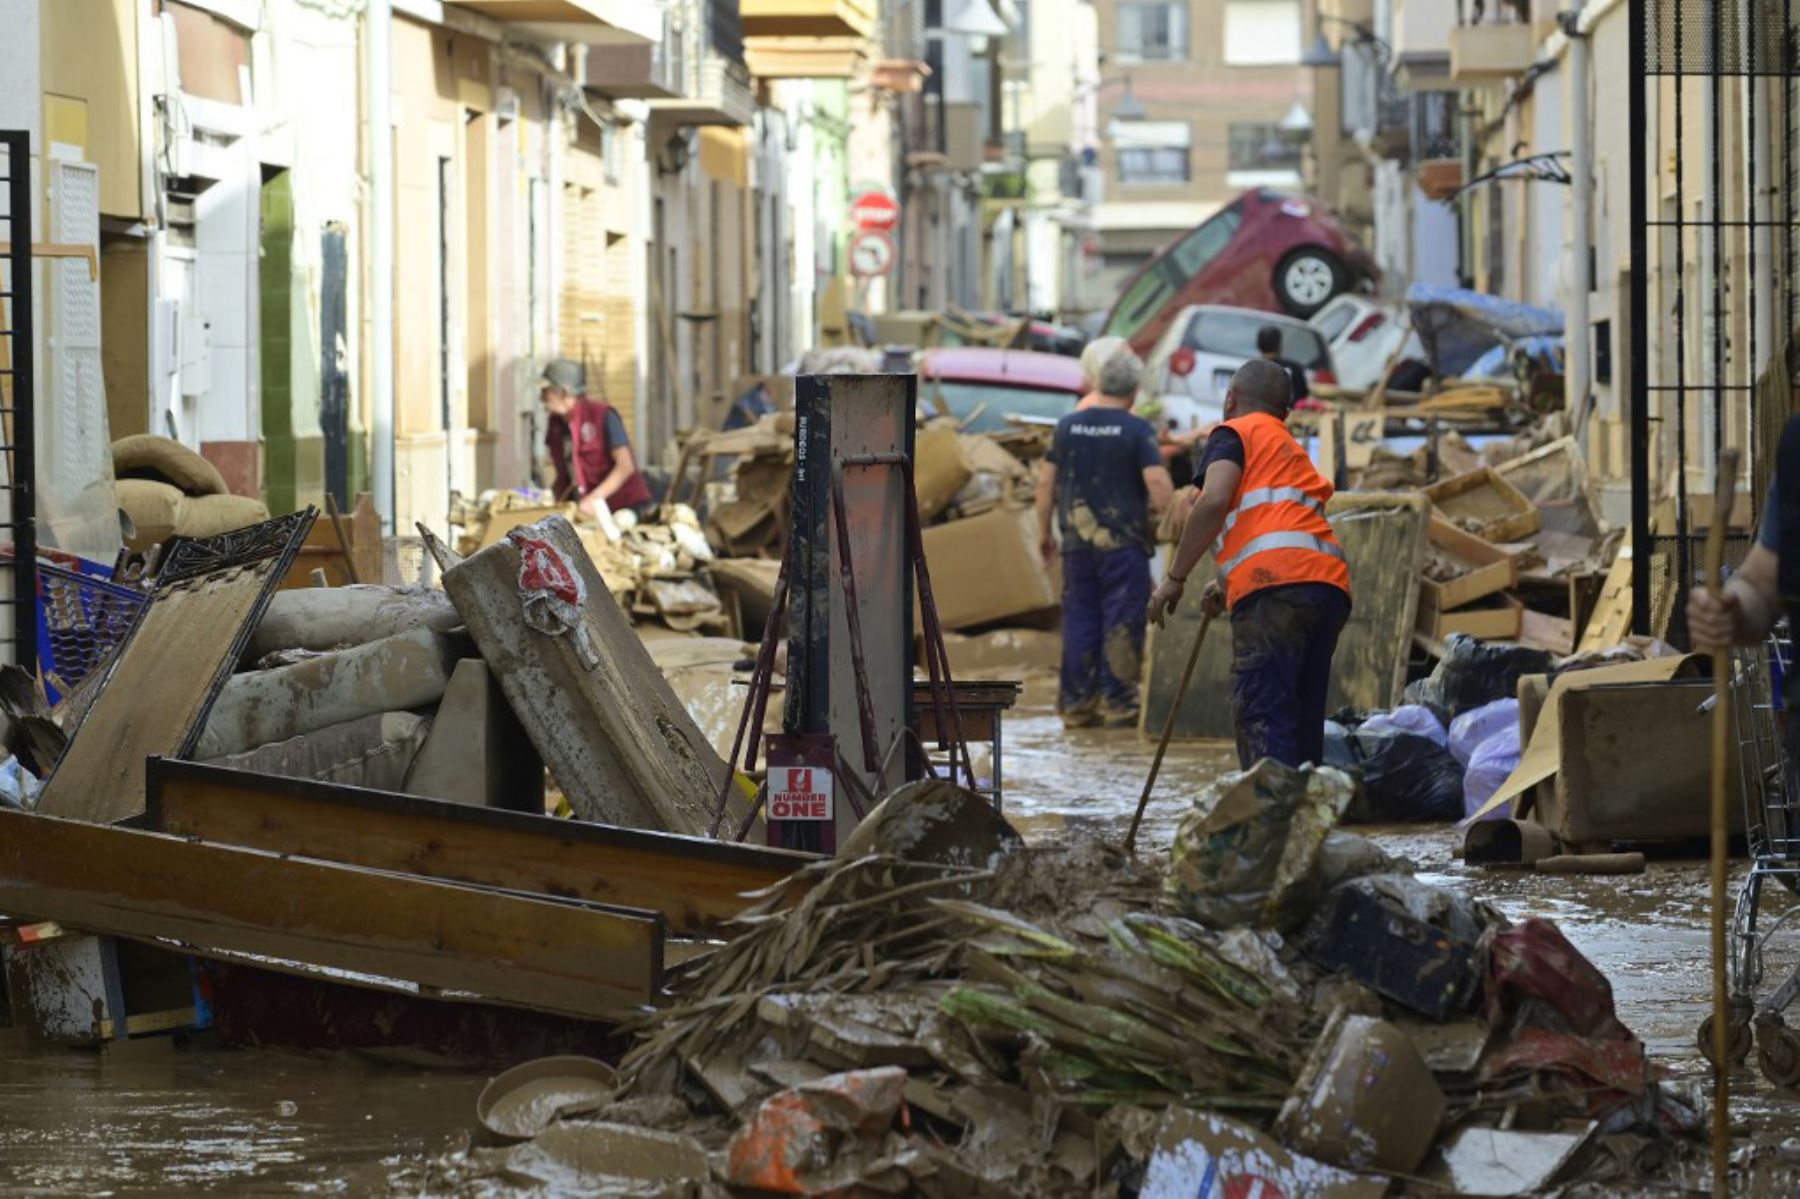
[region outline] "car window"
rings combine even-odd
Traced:
[[[1184,344],[1198,352],[1248,359],[1260,356],[1256,342],[1258,332],[1272,322],[1261,314],[1252,312],[1203,311],[1195,314],[1183,339]],[[1308,326],[1277,324],[1282,333],[1281,356],[1291,359],[1309,370],[1325,366],[1327,359],[1326,344],[1319,331]]]
[[[1354,301],[1334,300],[1309,321],[1320,333],[1328,343],[1334,341],[1348,329],[1357,316],[1357,306]]]
[[[1105,329],[1105,334],[1130,338],[1145,324],[1165,308],[1180,288],[1222,254],[1241,225],[1243,217],[1243,203],[1238,199],[1187,234],[1166,254],[1133,283],[1114,309],[1114,316]]]
[[[923,380],[923,407],[928,411],[939,411],[938,396],[942,398],[943,407],[959,420],[966,420],[980,408],[980,414],[965,430],[978,433],[1002,430],[1008,426],[1007,417],[1021,417],[1042,420],[1055,420],[1072,411],[1079,397],[1070,393],[981,383],[945,380]]]

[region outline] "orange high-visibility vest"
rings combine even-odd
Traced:
[[[1261,589],[1300,583],[1326,583],[1350,593],[1349,573],[1343,551],[1325,517],[1325,506],[1334,492],[1280,418],[1262,412],[1222,422],[1241,437],[1245,456],[1244,469],[1220,536],[1212,547],[1228,606]]]

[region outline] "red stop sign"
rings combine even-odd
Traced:
[[[855,196],[851,204],[851,219],[857,230],[867,232],[891,232],[899,222],[900,211],[898,203],[891,195],[881,191],[866,191]]]

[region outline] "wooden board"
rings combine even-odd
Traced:
[[[1587,619],[1577,650],[1583,652],[1603,650],[1620,643],[1631,631],[1632,607],[1633,546],[1628,533],[1608,571],[1598,599]]]
[[[248,953],[471,994],[500,1002],[593,1018],[613,1018],[649,1001],[661,983],[663,926],[656,913],[596,908],[303,860],[159,834],[0,810],[0,910],[137,940],[184,943],[196,952]]]
[[[106,823],[142,813],[144,806],[144,760],[151,756],[188,756],[198,739],[212,705],[268,605],[269,598],[314,523],[315,509],[221,536],[172,542],[153,595],[108,667],[97,695],[44,790],[38,810],[46,815]]]
[[[315,569],[323,570],[330,586],[345,586],[353,581],[335,528],[328,517],[315,523],[291,566],[284,574],[278,589],[288,590],[314,587],[312,574]],[[370,493],[359,494],[352,509],[341,517],[355,567],[356,581],[366,583],[382,583],[382,545],[379,514],[375,510]]]
[[[416,796],[261,775],[157,759],[150,764],[148,823],[160,831],[272,852],[482,885],[651,909],[661,913],[672,932],[683,935],[711,933],[746,906],[742,893],[772,886],[814,860],[813,855],[475,807]]]
[[[1441,643],[1457,633],[1485,641],[1512,641],[1518,638],[1522,629],[1524,609],[1522,604],[1510,595],[1489,596],[1479,603],[1452,611],[1440,611],[1427,593],[1421,595],[1416,627],[1421,634],[1433,643]]]
[[[1492,468],[1482,467],[1425,488],[1425,495],[1446,518],[1460,527],[1475,526],[1471,531],[1491,542],[1500,543],[1515,541],[1528,537],[1540,528],[1541,518],[1537,508]]]
[[[1518,582],[1517,557],[1484,540],[1457,527],[1434,513],[1429,522],[1428,537],[1432,547],[1442,556],[1468,568],[1456,578],[1441,582],[1428,578],[1421,579],[1425,599],[1443,611],[1455,609],[1482,598],[1513,588]]]
[[[1336,649],[1328,713],[1349,705],[1364,710],[1391,708],[1400,698],[1417,613],[1418,575],[1423,563],[1429,506],[1418,494],[1342,493],[1332,500],[1327,515],[1345,551],[1351,574],[1354,611]],[[1147,649],[1151,668],[1141,708],[1140,730],[1151,736],[1160,732],[1200,621],[1199,595],[1216,571],[1210,554],[1195,570],[1180,606],[1163,630],[1152,630]],[[1235,735],[1231,707],[1229,621],[1210,632],[1173,733],[1183,739],[1232,739]]]
[[[557,550],[585,587],[586,603],[577,626],[585,638],[585,651],[574,633],[550,635],[527,626],[519,583],[520,551],[512,540],[501,540],[444,571],[444,586],[507,698],[576,814],[601,823],[693,834],[706,832],[726,776],[726,767],[674,693],[608,589],[573,527],[557,516],[528,527]],[[733,809],[741,815],[745,801],[732,789]],[[736,828],[737,817],[727,815],[727,827]]]

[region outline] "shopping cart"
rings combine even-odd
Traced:
[[[124,639],[148,598],[144,592],[39,559],[36,572],[36,587],[39,605],[38,656],[47,698],[53,703],[105,660],[110,651]]]
[[[1784,750],[1784,683],[1794,663],[1794,649],[1784,626],[1759,646],[1732,651],[1731,704],[1745,807],[1745,828],[1752,865],[1739,890],[1734,912],[1729,953],[1731,988],[1729,1055],[1734,1066],[1745,1062],[1754,1043],[1759,1067],[1771,1083],[1784,1088],[1800,1086],[1800,1032],[1785,1025],[1784,1013],[1800,993],[1800,967],[1760,1002],[1756,996],[1764,980],[1766,946],[1800,910],[1794,905],[1763,928],[1758,923],[1765,885],[1773,881],[1800,895],[1800,826],[1795,769]],[[1700,1048],[1710,1063],[1713,1055],[1713,1016],[1706,1016],[1698,1033]]]

